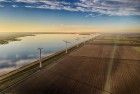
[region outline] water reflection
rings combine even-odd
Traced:
[[[43,56],[46,56],[52,54],[65,48],[65,43],[61,40],[66,40],[72,43],[68,45],[69,47],[76,44],[77,43],[75,40],[78,36],[79,40],[81,37],[81,40],[77,41],[79,42],[83,41],[83,36],[87,36],[88,35],[84,35],[68,34],[41,34],[34,36],[20,37],[21,41],[16,41],[8,43],[10,44],[0,45],[0,74],[6,73],[4,72],[6,71],[10,71],[16,68],[20,67],[24,65],[32,62],[33,61],[38,59],[38,52],[37,48],[42,47],[44,49],[43,52]],[[88,36],[87,38],[89,38]]]

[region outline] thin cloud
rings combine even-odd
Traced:
[[[22,3],[22,7],[31,8],[37,8],[46,9],[59,10],[74,11],[87,12],[92,13],[96,12],[100,14],[119,16],[123,16],[136,15],[140,15],[140,1],[138,0],[77,0],[74,2],[70,2],[58,0],[12,0],[12,2],[7,2],[10,0],[0,0],[0,3],[3,2],[11,3],[13,8],[14,7],[15,7],[15,5],[19,7],[20,7],[21,2]],[[5,6],[4,4],[2,5],[1,3],[1,6]],[[14,2],[14,6],[13,5]]]
[[[0,7],[5,7],[2,5],[0,5]]]

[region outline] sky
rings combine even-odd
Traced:
[[[0,32],[116,32],[140,32],[140,0],[0,0]]]

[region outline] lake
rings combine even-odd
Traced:
[[[21,41],[14,41],[7,44],[1,45],[0,46],[0,75],[1,75],[8,72],[18,68],[22,66],[30,63],[38,59],[39,57],[39,52],[38,48],[43,48],[42,53],[42,57],[45,57],[55,53],[64,49],[65,49],[66,44],[62,41],[64,40],[68,40],[66,41],[72,42],[67,46],[70,47],[76,45],[76,44],[89,39],[92,36],[88,35],[84,35],[70,34],[35,34],[37,35],[33,36],[20,37]],[[78,42],[77,40],[76,42],[76,38],[79,38]]]

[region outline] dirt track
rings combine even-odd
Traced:
[[[117,48],[114,54],[114,57],[112,57],[112,53],[114,46],[108,45],[87,45],[83,47],[74,52],[73,52],[66,56],[58,62],[51,66],[51,68],[47,67],[48,68],[43,69],[39,72],[15,87],[9,89],[7,92],[19,94],[101,94],[105,93],[111,94],[109,93],[116,94],[140,94],[140,53],[136,52],[132,47],[126,46],[117,46]],[[111,79],[110,84],[110,90],[105,90],[104,86],[105,86],[107,78],[109,63],[112,58],[113,60],[112,69],[110,75]]]

